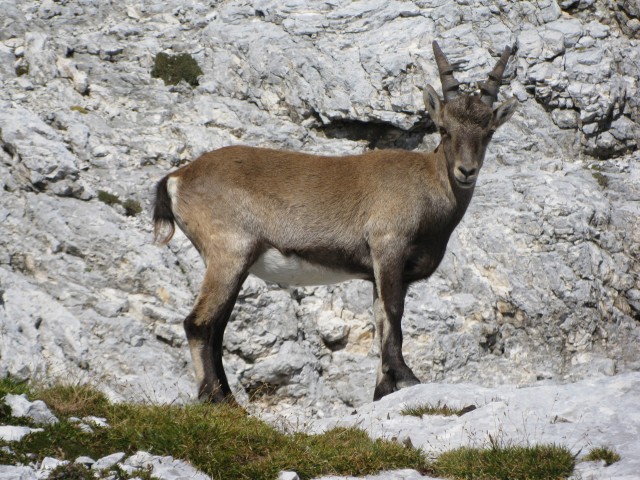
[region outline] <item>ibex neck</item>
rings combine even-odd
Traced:
[[[451,219],[451,229],[453,230],[463,217],[470,203],[474,191],[474,187],[468,188],[463,188],[459,186],[455,179],[451,170],[444,149],[440,143],[434,151],[443,181],[446,186],[447,195],[454,208]]]

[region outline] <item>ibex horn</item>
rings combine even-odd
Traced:
[[[487,81],[480,84],[481,96],[481,100],[487,105],[492,106],[497,99],[498,91],[501,84],[502,77],[511,53],[510,47],[506,47],[491,73],[490,73]]]
[[[453,69],[436,41],[432,41],[432,45],[436,62],[438,67],[444,99],[446,101],[454,100],[459,94],[459,82],[453,77]]]

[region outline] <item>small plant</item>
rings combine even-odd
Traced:
[[[139,202],[135,200],[131,199],[126,199],[122,204],[125,209],[125,214],[128,216],[135,216],[140,213],[142,212],[142,208]]]
[[[621,459],[620,455],[612,449],[608,447],[595,447],[581,460],[586,461],[599,461],[603,460],[606,466],[609,466],[614,463]]]
[[[161,52],[156,55],[153,68],[150,75],[154,78],[160,78],[164,80],[165,85],[177,85],[182,79],[193,87],[199,85],[198,78],[203,72],[192,55],[186,54],[171,55]]]
[[[126,216],[135,216],[142,212],[142,207],[138,201],[132,199],[128,199],[123,202],[118,196],[102,190],[98,190],[98,199],[104,203],[111,206],[117,205],[121,205],[124,207]]]
[[[47,478],[50,480],[95,480],[94,474],[84,465],[73,463],[67,463],[56,467],[52,470]]]
[[[593,178],[597,181],[601,188],[607,188],[609,183],[609,178],[605,175],[602,173],[598,171],[593,171],[592,174]]]
[[[118,204],[122,203],[121,202],[118,196],[102,190],[98,190],[98,200],[99,200],[104,203],[111,206]]]
[[[15,68],[15,72],[18,77],[29,74],[29,66],[26,62],[22,61],[19,61],[16,66]]]
[[[12,410],[1,398],[0,400],[0,422],[5,422],[12,417]]]
[[[9,446],[2,446],[0,449],[0,465],[12,465],[17,463],[17,459],[15,455]]]
[[[407,406],[401,410],[400,415],[421,417],[425,415],[459,416],[476,408],[472,406],[465,407],[461,409],[456,409],[449,406],[438,401],[435,405],[430,403],[419,404],[411,406]]]
[[[80,113],[84,115],[88,114],[89,112],[86,108],[79,105],[74,105],[70,107],[70,110],[79,112]]]

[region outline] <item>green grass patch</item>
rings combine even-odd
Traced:
[[[121,205],[124,207],[126,216],[135,216],[143,211],[142,207],[138,201],[133,199],[129,199],[122,201],[117,195],[107,192],[103,190],[98,190],[98,200],[108,205],[112,206],[117,205]]]
[[[11,452],[0,448],[0,464],[32,463],[48,456],[73,461],[81,455],[96,459],[120,451],[130,455],[140,450],[189,461],[193,466],[214,478],[274,479],[282,469],[296,471],[302,479],[326,475],[345,475],[362,476],[386,470],[410,468],[432,475],[456,479],[564,479],[573,472],[575,459],[568,448],[556,445],[504,446],[492,439],[486,448],[465,447],[442,453],[434,462],[428,462],[423,451],[392,441],[370,439],[366,433],[356,428],[336,428],[319,435],[300,433],[287,435],[258,419],[247,415],[244,410],[228,405],[195,404],[185,405],[111,404],[103,394],[86,385],[56,386],[49,388],[35,387],[9,379],[0,379],[0,396],[10,393],[26,393],[32,400],[43,399],[60,420],[57,424],[43,427],[45,431],[30,434],[20,442],[0,442],[0,447],[10,446]],[[88,415],[105,417],[110,426],[103,428],[93,426],[93,433],[82,432],[69,417],[82,417]],[[80,466],[60,466],[55,478],[85,480],[86,469]],[[601,451],[613,451],[603,448],[594,450],[584,459],[595,460],[603,459]],[[122,479],[131,478],[128,474],[113,471],[114,478]],[[25,425],[29,422],[5,416],[11,423]],[[457,411],[438,404],[435,412]],[[138,478],[151,479],[148,471],[135,473]],[[425,405],[413,407],[425,411]]]
[[[489,448],[478,448],[464,447],[442,453],[433,464],[436,475],[449,478],[460,479],[505,480],[514,479],[530,480],[537,479],[545,480],[566,478],[573,473],[575,459],[567,447],[555,445],[536,445],[532,446],[493,446]]]
[[[469,411],[470,407],[468,407],[457,409],[449,406],[438,401],[436,404],[428,403],[423,403],[405,406],[401,411],[401,415],[421,417],[425,415],[459,416]]]
[[[584,461],[605,461],[606,466],[609,466],[614,463],[621,459],[620,455],[612,449],[608,447],[597,447],[590,450],[590,452],[586,456],[581,459]]]
[[[151,72],[152,78],[160,78],[164,80],[165,85],[176,85],[182,80],[186,81],[190,86],[194,87],[199,85],[198,78],[203,72],[196,61],[191,55],[186,54],[171,55],[161,52],[156,55],[154,62],[154,66]]]
[[[274,479],[280,470],[294,470],[303,478],[332,474],[341,475],[364,475],[388,469],[411,468],[428,472],[428,464],[422,452],[391,441],[371,440],[363,431],[353,428],[338,428],[320,435],[295,434],[285,435],[261,420],[248,416],[242,409],[226,405],[197,404],[184,406],[131,404],[110,404],[102,394],[83,386],[59,386],[47,389],[36,389],[31,398],[44,400],[61,421],[57,424],[43,427],[45,431],[31,434],[21,441],[9,444],[14,452],[0,454],[5,463],[31,462],[49,456],[72,461],[82,454],[97,459],[120,450],[130,455],[141,449],[157,455],[169,455],[186,460],[200,470],[216,478]],[[111,427],[105,428],[94,427],[94,433],[83,433],[75,423],[67,419],[72,416],[83,416],[89,414],[105,417]],[[35,454],[37,458],[30,458],[28,454]],[[82,475],[80,470],[72,475]]]

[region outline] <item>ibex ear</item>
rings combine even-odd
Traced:
[[[517,108],[518,104],[518,100],[515,98],[511,98],[503,103],[499,106],[493,110],[493,128],[496,129],[508,120],[513,114]]]
[[[431,85],[427,84],[423,92],[423,95],[426,108],[433,122],[439,127],[441,122],[442,103],[438,95]]]

